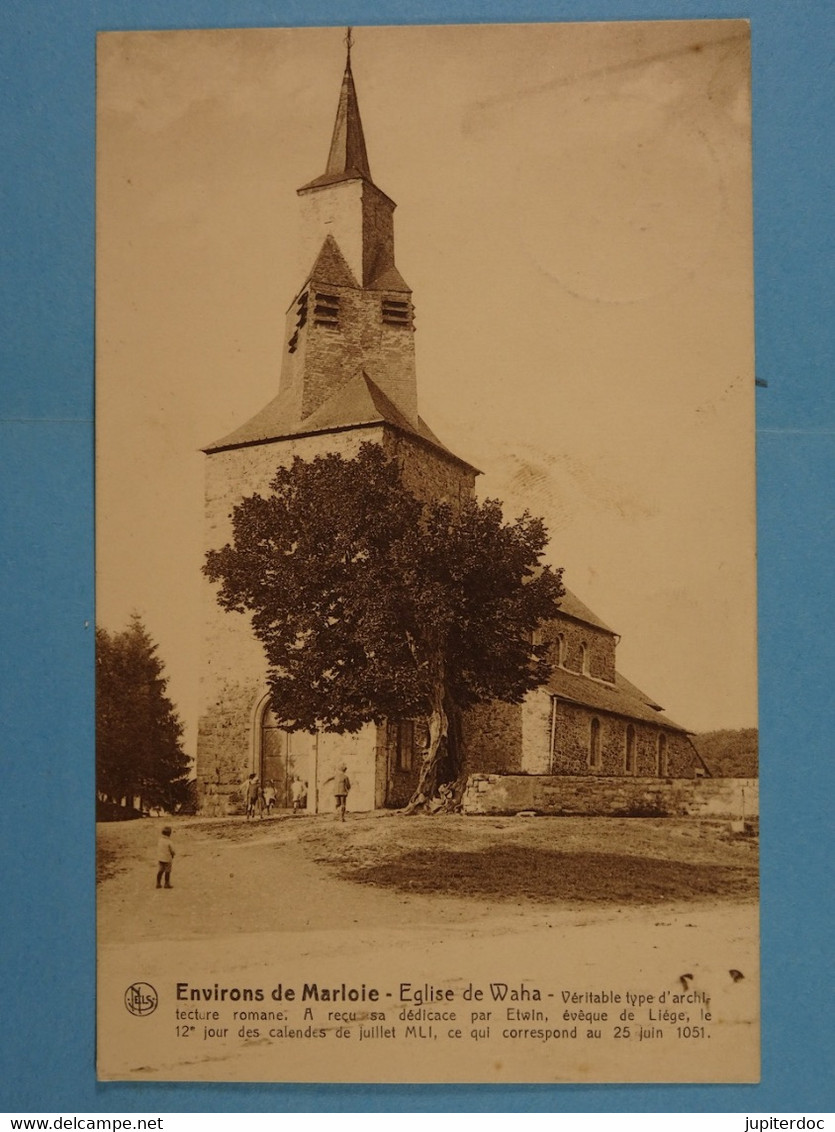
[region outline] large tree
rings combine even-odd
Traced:
[[[112,803],[131,805],[134,797],[139,797],[143,805],[173,809],[188,798],[188,774],[190,761],[181,748],[182,725],[171,701],[166,694],[167,682],[157,648],[137,614],[123,632],[111,633],[101,627],[96,629],[96,748],[97,792]]]
[[[354,460],[331,454],[277,468],[269,496],[251,495],[234,508],[232,543],[208,553],[204,572],[219,584],[218,601],[225,610],[251,613],[253,631],[265,649],[273,710],[284,728],[352,732],[369,722],[426,718],[429,738],[411,808],[425,805],[445,785],[461,782],[464,765],[459,723],[462,709],[491,700],[518,702],[550,673],[543,646],[534,643],[536,627],[555,614],[562,591],[561,573],[540,562],[548,536],[541,521],[528,515],[505,524],[499,502],[420,502],[404,485],[399,466],[376,444],[364,444]]]

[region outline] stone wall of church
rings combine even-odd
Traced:
[[[477,705],[465,712],[462,721],[462,730],[466,759],[466,767],[469,773],[510,773],[522,770],[522,706],[494,701],[489,703]]]
[[[362,368],[364,339],[367,333],[365,295],[357,289],[329,285],[327,281],[315,280],[310,287],[308,322],[303,332],[304,344],[304,355],[300,363],[303,385],[301,408],[304,420],[358,374]],[[335,294],[339,304],[338,327],[316,326],[314,313],[317,301],[317,293]]]
[[[554,732],[554,758],[551,774],[572,774],[623,775],[627,774],[626,761],[627,729],[631,724],[635,735],[635,767],[631,773],[639,777],[658,777],[659,735],[666,735],[666,773],[662,777],[689,778],[695,775],[696,755],[689,738],[681,732],[666,729],[658,725],[595,712],[588,708],[558,700]],[[596,766],[590,765],[591,719],[599,721],[600,756]],[[534,767],[523,767],[535,773]]]
[[[384,729],[369,723],[355,734],[342,735],[321,733],[317,735],[301,732],[290,735],[290,747],[287,751],[287,781],[296,776],[305,783],[308,813],[329,813],[335,809],[333,780],[340,767],[345,764],[351,784],[347,807],[349,811],[368,811],[382,806],[385,800],[385,770],[387,759]],[[240,728],[241,721],[248,719],[257,726],[260,719],[250,707],[253,698],[252,687],[229,685],[225,697],[202,718],[204,749],[207,767],[213,765],[215,773],[199,778],[200,810],[206,816],[223,816],[244,811],[243,785],[250,771],[259,772],[257,743],[260,739],[251,726]],[[287,804],[285,775],[273,780],[279,788],[279,807]],[[238,757],[242,748],[249,752],[248,758]],[[263,700],[263,692],[256,692],[257,701]]]
[[[315,262],[326,234],[330,234],[336,241],[358,286],[370,286],[381,272],[394,264],[394,231],[393,216],[395,205],[381,190],[365,181],[358,179],[303,190],[299,195],[301,214],[301,271],[308,271]]]
[[[378,777],[378,768],[385,765],[385,729],[368,723],[356,733],[343,735],[323,733],[307,737],[318,753],[315,762],[312,757],[308,759],[308,770],[302,776],[309,784],[313,782],[316,769],[318,770],[318,790],[315,798],[312,791],[308,790],[308,811],[324,813],[333,812],[335,808],[333,780],[342,765],[346,767],[351,786],[347,799],[347,811],[361,812],[373,810],[381,805]]]
[[[364,256],[362,282],[366,286],[370,286],[381,273],[394,264],[394,233],[393,216],[395,205],[384,193],[375,186],[364,181],[362,189],[362,213]]]
[[[375,337],[373,350],[368,350],[362,366],[366,373],[403,413],[412,426],[417,426],[418,412],[415,372],[415,352],[414,333],[410,326],[391,325],[382,321],[381,305],[383,297],[379,292],[366,293],[366,300],[371,307],[369,318]],[[397,295],[398,301],[408,301],[408,294]]]
[[[414,336],[409,326],[390,326],[383,323],[380,293],[330,283],[317,277],[311,282],[307,307],[307,321],[299,332],[295,352],[289,353],[289,344],[295,332],[295,316],[291,313],[287,326],[288,338],[282,374],[282,387],[299,389],[300,420],[304,420],[364,370],[412,423],[416,425],[417,415]],[[328,310],[337,310],[336,325],[317,325],[317,304],[328,304]]]
[[[551,758],[552,698],[546,689],[541,688],[529,693],[521,706],[522,744],[520,767],[524,772],[532,774],[546,774],[551,772]]]
[[[614,682],[615,677],[615,639],[612,634],[593,626],[565,617],[557,617],[544,628],[542,636],[553,645],[549,657],[554,665],[560,664],[560,652],[562,666],[571,671],[583,673],[582,645],[586,645],[588,675],[598,679]],[[561,637],[561,648],[557,645]]]
[[[245,679],[241,682],[230,677],[222,679],[217,688],[217,695],[211,702],[201,704],[198,728],[197,778],[201,811],[208,816],[222,816],[236,810],[243,800],[239,788],[251,769],[253,711],[263,694],[260,679]]]
[[[394,265],[392,202],[372,186],[344,182],[301,195],[312,233],[308,271],[312,269],[304,326],[297,328],[298,305],[294,303],[288,311],[280,387],[298,404],[299,419],[303,420],[363,370],[401,410],[413,426],[417,424],[417,393],[414,340],[411,316],[405,325],[391,325],[383,320],[382,302],[385,297],[408,302],[410,293],[365,290],[359,285],[369,276]],[[338,309],[333,325],[317,325],[317,298],[324,297],[332,315],[334,304]],[[325,232],[335,240],[338,251],[329,240],[322,244]]]
[[[529,694],[520,706],[495,702],[470,709],[464,716],[464,735],[467,752],[467,766],[470,773],[521,773],[535,775],[572,775],[627,776],[626,761],[627,726],[634,728],[635,766],[628,776],[649,777],[692,778],[698,763],[693,746],[685,734],[650,724],[605,714],[559,700],[552,718],[552,697],[544,688]],[[589,765],[592,718],[598,719],[600,730],[600,760],[596,766]],[[663,767],[659,768],[659,734],[665,735],[666,747],[663,751]],[[552,759],[552,725],[554,754]]]
[[[467,467],[404,433],[388,430],[384,446],[387,453],[401,461],[404,483],[418,499],[446,501],[455,506],[459,506],[473,496],[475,473]]]
[[[362,209],[363,183],[359,179],[353,182],[343,181],[335,184],[302,191],[299,195],[301,219],[300,263],[302,272],[308,273],[316,261],[326,234],[333,236],[357,283],[361,285],[363,272],[363,236]]]

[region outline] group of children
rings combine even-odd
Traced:
[[[263,817],[264,808],[270,813],[276,802],[276,788],[271,780],[264,788],[254,772],[249,775],[243,789],[247,821],[253,818],[257,809],[259,817]],[[172,831],[171,826],[163,826],[157,844],[157,862],[156,887],[170,889],[172,866],[175,850],[171,841]],[[325,780],[325,784],[332,782],[336,811],[341,821],[345,821],[347,797],[351,787],[346,764],[341,764],[334,775]],[[294,815],[306,808],[308,784],[295,776],[290,787],[292,807]]]
[[[249,776],[243,788],[247,821],[254,817],[257,811],[259,818],[262,818],[266,807],[268,817],[276,800],[276,790],[271,780],[265,788],[253,772]]]
[[[268,816],[276,802],[276,788],[271,780],[264,788],[255,773],[251,772],[243,787],[246,817],[248,821],[257,815],[262,818],[265,808]],[[340,817],[344,822],[348,795],[351,787],[346,764],[341,764],[334,775],[325,780],[325,784],[332,781],[336,810]],[[294,816],[307,808],[308,783],[303,781],[298,776],[294,776],[290,784],[290,798]]]

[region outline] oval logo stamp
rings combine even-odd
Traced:
[[[137,1016],[142,1016],[150,1014],[156,1010],[158,1003],[158,995],[156,989],[150,984],[146,982],[135,982],[128,987],[124,996],[125,1005],[129,1012]]]

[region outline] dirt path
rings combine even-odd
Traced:
[[[400,894],[392,890],[342,882],[311,856],[311,843],[298,840],[299,830],[294,819],[270,819],[247,827],[243,821],[226,829],[220,838],[213,823],[181,823],[175,830],[176,853],[172,892],[154,889],[156,823],[122,823],[99,827],[100,841],[116,858],[116,871],[98,887],[99,938],[103,943],[192,938],[237,933],[344,930],[361,924],[365,927],[483,921],[496,911],[483,900]],[[314,824],[327,831],[333,818],[305,819],[308,837]]]
[[[677,903],[693,906],[751,899],[756,893],[756,842],[729,840],[723,826],[692,822],[584,819],[537,819],[401,818],[383,815],[357,815],[343,825],[329,816],[296,819],[282,815],[264,821],[184,819],[174,823],[174,892],[154,889],[157,822],[106,823],[98,827],[100,870],[105,879],[99,886],[100,937],[103,942],[190,938],[230,933],[291,932],[415,925],[495,922],[568,909],[587,915],[642,905],[661,908]]]

